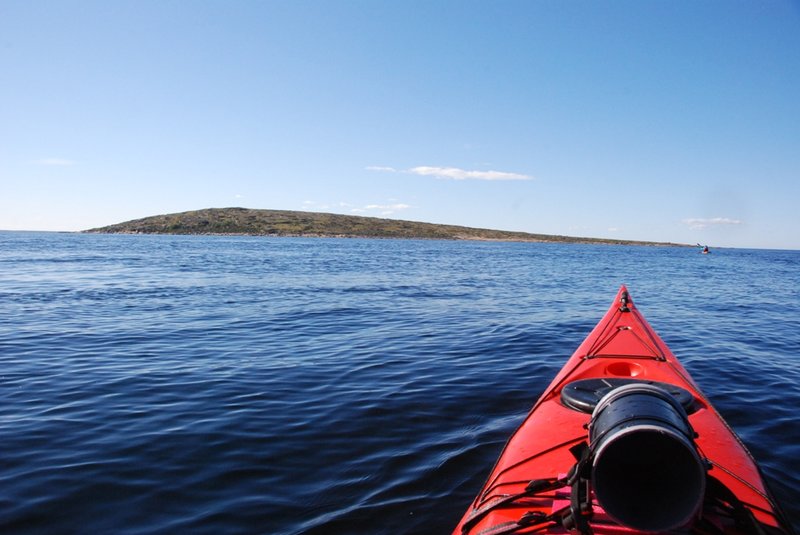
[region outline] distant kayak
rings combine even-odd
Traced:
[[[676,532],[706,534],[793,534],[749,451],[699,389],[691,377],[637,309],[624,285],[600,322],[567,361],[507,443],[486,482],[455,529],[453,535],[495,535],[541,533],[624,534]]]

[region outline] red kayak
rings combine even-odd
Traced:
[[[744,445],[707,399],[684,368],[636,308],[626,288],[622,286],[609,310],[556,376],[507,443],[483,487],[452,534],[457,535],[497,535],[539,533],[624,534],[647,533],[751,534],[791,534],[792,530],[769,491],[760,470]]]

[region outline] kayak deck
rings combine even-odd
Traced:
[[[591,400],[626,382],[654,382],[674,391],[688,414],[688,420],[697,435],[695,441],[697,450],[708,466],[707,478],[713,484],[708,486],[700,520],[690,527],[693,533],[756,533],[756,525],[766,533],[791,533],[768,489],[757,465],[741,441],[712,406],[687,372],[637,309],[623,285],[603,318],[568,360],[536,403],[520,427],[513,433],[483,487],[454,531],[454,535],[502,535],[508,533],[565,533],[560,511],[569,510],[571,495],[568,485],[535,493],[525,491],[531,481],[563,478],[576,465],[575,448],[587,442],[587,428],[591,419]],[[578,526],[566,525],[573,530],[597,533],[636,533],[641,532],[619,524],[606,514],[591,490],[587,500],[591,505]]]

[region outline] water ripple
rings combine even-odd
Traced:
[[[325,240],[0,233],[0,360],[0,441],[3,445],[0,485],[0,531],[19,533],[113,532],[118,533],[449,533],[483,481],[505,441],[569,355],[597,321],[620,283],[628,283],[640,307],[757,457],[792,519],[800,519],[800,478],[793,464],[800,455],[800,423],[794,414],[800,402],[800,369],[795,362],[800,344],[800,253],[726,250],[705,257],[685,249],[369,240]]]

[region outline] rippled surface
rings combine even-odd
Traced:
[[[800,252],[721,250],[702,256],[695,249],[422,241],[80,235],[0,232],[0,530],[21,533],[113,532],[118,533],[449,533],[480,486],[506,440],[548,382],[606,310],[620,283],[627,283],[638,306],[756,456],[795,525],[800,517],[800,421],[795,414],[800,403]]]

